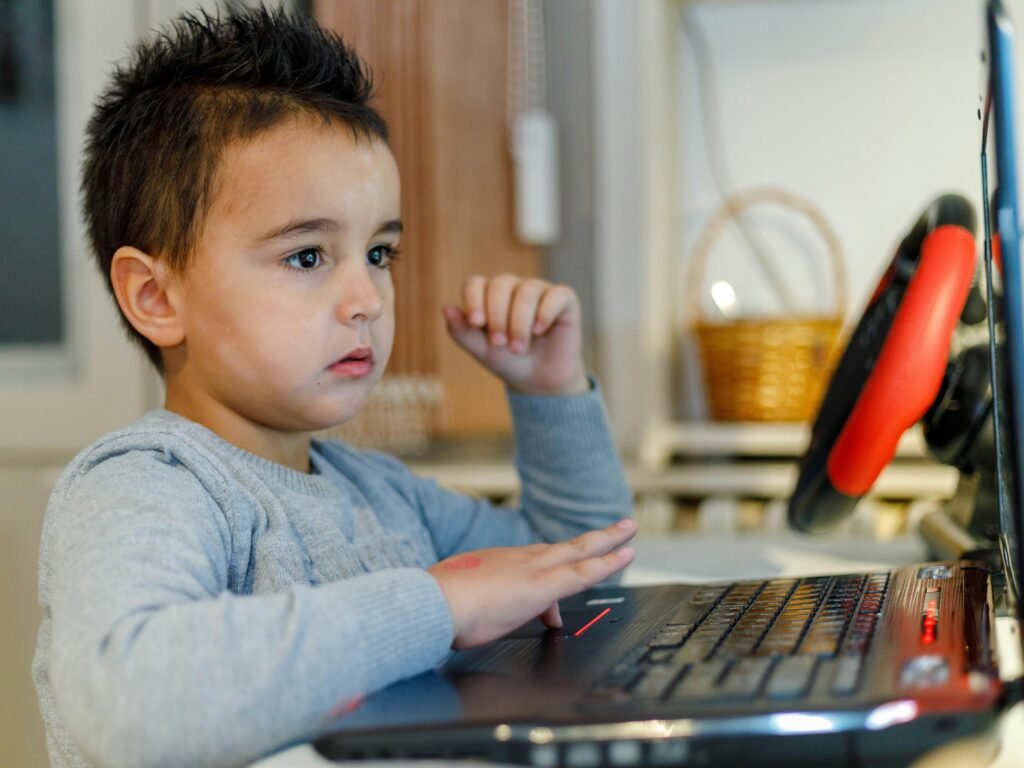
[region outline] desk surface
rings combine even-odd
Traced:
[[[926,551],[918,539],[905,537],[885,543],[861,537],[830,537],[812,538],[790,533],[768,535],[742,535],[718,536],[675,534],[637,537],[634,541],[637,557],[625,576],[624,583],[635,585],[681,581],[704,581],[860,571],[924,561]],[[937,753],[915,764],[912,768],[1024,768],[1024,705],[1017,705],[1003,717],[1000,729],[1001,751],[993,739],[973,739]],[[336,764],[324,760],[309,746],[299,746],[258,762],[251,768],[325,768]],[[364,762],[349,764],[361,768],[397,768],[403,764],[392,761],[376,763]],[[431,768],[445,763],[431,761],[416,761],[415,768]],[[469,761],[461,761],[459,765],[470,765]]]

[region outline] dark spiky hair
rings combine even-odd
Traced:
[[[221,153],[229,142],[250,138],[277,125],[287,117],[303,113],[344,124],[358,138],[388,140],[387,124],[370,105],[374,90],[370,73],[358,56],[336,35],[321,28],[314,20],[281,10],[258,8],[214,16],[205,13],[181,15],[163,32],[136,45],[129,59],[114,70],[109,87],[101,94],[87,128],[82,177],[83,209],[92,251],[113,295],[109,269],[116,249],[127,244],[164,260],[175,270],[183,270],[195,248],[214,198],[214,179]],[[159,349],[133,329],[122,315],[131,337],[140,344],[159,371],[163,368]]]

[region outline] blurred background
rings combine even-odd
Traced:
[[[584,303],[586,355],[603,388],[646,535],[735,533],[763,537],[783,529],[784,505],[829,366],[905,231],[935,194],[951,190],[979,203],[982,4],[977,0],[297,0],[289,6],[312,15],[354,44],[375,71],[403,179],[404,257],[398,265],[399,331],[392,367],[367,411],[337,434],[355,443],[392,450],[454,488],[511,502],[517,493],[504,393],[448,342],[439,312],[470,272],[535,274],[574,286]],[[44,739],[29,672],[37,622],[37,550],[45,500],[63,465],[85,445],[162,403],[161,384],[140,353],[128,346],[85,248],[76,187],[82,134],[93,100],[130,42],[179,12],[218,5],[175,0],[0,0],[0,614],[0,766],[45,766]],[[954,493],[956,471],[930,462],[914,433],[844,531],[882,541],[905,535],[922,510]],[[1011,12],[1024,15],[1024,0],[1012,0]]]

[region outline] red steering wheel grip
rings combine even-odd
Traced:
[[[974,236],[966,227],[950,224],[937,227],[923,240],[919,266],[898,310],[876,363],[829,455],[827,465],[828,480],[835,490],[848,497],[859,497],[868,492],[886,464],[892,459],[902,433],[923,416],[938,393],[946,367],[951,338],[968,295],[976,261]]]

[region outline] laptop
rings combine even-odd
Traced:
[[[800,765],[901,766],[947,742],[988,730],[1021,692],[1020,680],[1001,680],[1000,663],[1020,656],[1019,575],[1024,567],[1022,545],[1024,469],[1024,306],[1018,234],[1012,26],[1000,0],[991,0],[987,8],[991,84],[985,107],[982,154],[983,183],[988,183],[985,146],[994,147],[998,190],[984,222],[998,229],[1003,271],[1003,339],[990,332],[990,358],[1003,361],[994,381],[998,517],[998,567],[967,559],[858,573],[711,584],[598,588],[561,602],[564,628],[548,631],[537,620],[486,646],[453,653],[441,667],[374,693],[314,746],[320,754],[332,760],[470,757],[549,768],[649,765]],[[996,646],[996,618],[1000,613],[1019,627],[1013,641]],[[992,270],[991,247],[986,247],[986,268]]]

